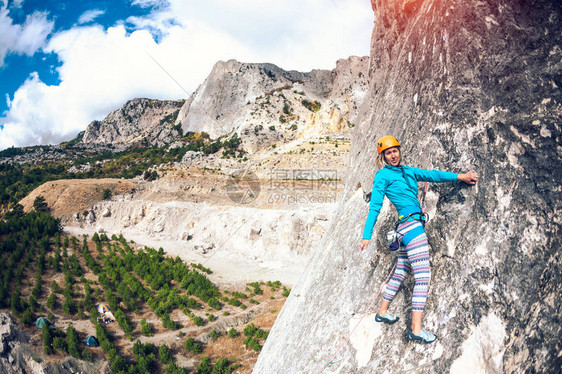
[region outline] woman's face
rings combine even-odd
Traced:
[[[393,147],[389,148],[384,151],[384,155],[386,163],[392,166],[398,166],[400,163],[400,151],[398,147]]]

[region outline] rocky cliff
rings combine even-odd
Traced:
[[[251,153],[266,147],[275,142],[307,136],[347,131],[352,126],[357,107],[362,103],[368,88],[367,81],[367,57],[351,57],[338,61],[335,70],[315,70],[305,73],[294,71],[286,71],[272,64],[264,63],[242,63],[234,60],[220,61],[214,65],[211,73],[183,106],[178,116],[177,122],[182,124],[183,132],[192,131],[197,132],[204,131],[214,137],[235,132],[243,138],[244,148]],[[260,128],[276,127],[274,132],[260,133]]]
[[[86,374],[95,373],[105,373],[103,361],[99,360],[94,364],[90,363],[70,357],[63,359],[54,359],[45,355],[42,351],[42,344],[40,334],[35,334],[31,336],[18,325],[15,318],[10,313],[0,312],[0,373],[5,374],[34,373],[56,374],[69,373],[82,373]]]
[[[286,71],[270,63],[243,63],[233,60],[217,62],[206,79],[187,101],[164,101],[149,99],[134,99],[112,112],[103,121],[94,121],[88,125],[82,140],[82,144],[100,144],[123,145],[140,144],[162,146],[180,138],[180,127],[184,133],[205,131],[214,138],[235,133],[242,138],[244,149],[251,154],[275,144],[306,137],[345,132],[353,127],[358,108],[362,103],[368,89],[367,79],[368,57],[351,57],[338,61],[334,70],[314,70],[310,72]]]
[[[528,1],[488,0],[479,2],[418,0],[402,1],[372,0],[375,22],[372,34],[368,93],[354,128],[349,171],[335,219],[319,244],[278,318],[254,368],[255,373],[560,373],[562,277],[560,251],[562,150],[560,130],[562,69],[562,4],[558,1]],[[427,200],[432,219],[426,226],[431,245],[432,283],[424,320],[425,328],[438,334],[438,341],[428,347],[408,342],[405,336],[409,330],[413,281],[411,275],[391,305],[391,311],[402,318],[395,326],[381,326],[373,321],[379,300],[369,309],[378,289],[395,262],[395,255],[387,251],[382,237],[395,218],[395,210],[385,204],[369,248],[363,254],[357,250],[368,209],[362,193],[370,191],[375,171],[376,139],[385,134],[394,134],[401,142],[407,165],[461,172],[473,167],[481,177],[475,188],[460,183],[431,185]]]
[[[141,98],[131,100],[118,109],[112,112],[103,121],[94,121],[87,126],[82,141],[87,144],[122,144],[141,143],[160,146],[171,142],[180,136],[178,129],[174,129],[176,118],[184,101],[168,101]]]

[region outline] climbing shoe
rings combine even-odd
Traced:
[[[381,316],[377,313],[375,317],[375,321],[378,322],[383,322],[387,324],[393,324],[399,320],[399,317],[395,316],[394,317],[391,313],[387,312],[384,316]]]
[[[431,343],[435,341],[437,337],[433,334],[429,332],[424,329],[422,329],[422,331],[418,334],[414,334],[411,330],[408,334],[408,339],[412,341],[420,341],[427,344]]]

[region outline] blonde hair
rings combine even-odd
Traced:
[[[376,166],[377,170],[380,169],[381,169],[387,164],[386,160],[384,156],[384,151],[379,154],[378,155],[376,159]],[[403,158],[400,148],[401,147],[398,147],[400,154],[400,164],[403,164],[404,159]]]
[[[380,169],[382,169],[386,163],[386,161],[384,157],[384,152],[379,154],[378,155],[376,159],[376,166],[377,170]]]

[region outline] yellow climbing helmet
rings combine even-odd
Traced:
[[[388,135],[380,138],[377,142],[377,150],[379,154],[383,152],[385,150],[389,148],[397,146],[399,147],[400,145],[396,138],[392,136]]]

